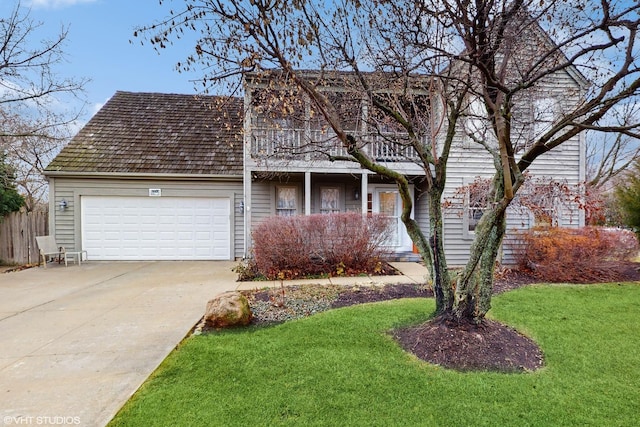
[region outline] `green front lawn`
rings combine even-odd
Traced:
[[[640,284],[634,283],[588,286],[544,285],[527,287],[495,297],[491,316],[513,326],[537,341],[544,352],[546,366],[537,372],[520,374],[460,373],[425,363],[402,351],[386,333],[393,327],[426,321],[435,306],[432,299],[408,299],[356,306],[325,312],[305,319],[265,328],[253,328],[191,337],[169,357],[112,422],[112,426],[259,426],[265,425],[370,426],[548,426],[571,425],[616,426],[637,425],[640,406]]]

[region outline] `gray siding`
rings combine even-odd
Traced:
[[[272,184],[268,181],[256,181],[252,183],[252,193],[251,198],[252,202],[251,213],[252,230],[265,219],[275,214],[275,204]]]
[[[418,223],[421,229],[428,236],[430,228],[429,219],[429,201],[427,193],[421,196],[417,191],[414,197],[414,218]]]
[[[275,214],[275,189],[277,185],[294,186],[298,187],[298,208],[299,214],[304,214],[304,181],[297,179],[291,179],[287,181],[269,180],[261,180],[252,182],[252,198],[251,218],[252,228],[256,226],[265,219]],[[342,211],[361,211],[362,204],[361,200],[356,200],[354,196],[356,189],[360,190],[360,181],[349,175],[334,175],[328,176],[321,174],[311,174],[311,213],[320,213],[320,189],[323,187],[335,187],[339,188],[340,194],[340,207]]]
[[[541,156],[526,170],[532,177],[546,178],[564,182],[575,187],[584,181],[584,150],[581,137],[575,137]],[[493,163],[490,156],[483,148],[473,144],[466,137],[460,136],[453,146],[448,168],[448,179],[444,198],[451,200],[457,188],[471,183],[477,176],[491,178],[494,173]],[[463,220],[464,207],[459,199],[454,206],[445,212],[445,248],[450,266],[464,265],[469,258],[469,248],[474,236],[465,230],[466,224]],[[558,74],[544,84],[544,96],[557,102],[560,110],[565,106],[569,107],[579,102],[579,92],[577,84],[566,72]],[[507,213],[507,234],[503,245],[502,262],[506,264],[514,264],[514,253],[517,249],[516,231],[532,227],[531,219],[527,213],[520,210],[509,209]],[[584,214],[575,206],[566,206],[558,209],[560,226],[575,227],[584,225]]]
[[[181,180],[86,178],[51,177],[53,184],[52,208],[54,213],[51,219],[52,230],[58,243],[70,249],[77,250],[81,249],[81,226],[80,197],[85,196],[106,196],[110,195],[147,197],[149,188],[158,188],[162,190],[162,197],[229,197],[231,202],[231,237],[233,246],[232,253],[235,258],[241,258],[244,253],[244,222],[241,204],[243,197],[243,188],[241,180],[230,181],[206,180]],[[66,199],[68,206],[64,211],[60,210],[59,205],[62,199]]]
[[[521,244],[518,235],[521,232],[532,227],[533,223],[531,216],[524,212],[520,212],[512,209],[507,210],[507,231],[503,242],[501,262],[506,265],[513,265],[517,264],[517,258]]]
[[[553,150],[540,157],[538,161],[530,167],[529,171],[533,177],[549,178],[557,181],[564,180],[570,185],[577,185],[581,183],[580,167],[581,157],[580,152],[579,139],[569,141],[559,150]],[[459,150],[452,154],[448,168],[449,176],[444,198],[452,200],[457,189],[470,183],[477,177],[491,178],[494,173],[493,167],[488,155],[480,149],[473,149],[467,148],[464,152]],[[456,204],[445,212],[445,248],[450,266],[463,265],[468,260],[469,248],[473,238],[473,234],[465,231],[466,223],[462,220],[464,207],[459,199]],[[505,242],[513,243],[511,234],[518,229],[530,227],[528,214],[510,209],[507,216],[508,232]],[[584,225],[584,215],[575,207],[559,208],[559,226],[574,227]],[[513,251],[504,249],[502,262],[506,264],[514,264]]]

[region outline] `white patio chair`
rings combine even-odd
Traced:
[[[53,256],[57,255],[59,260],[64,259],[65,266],[67,266],[67,262],[66,251],[64,247],[57,244],[55,240],[54,236],[37,236],[36,239],[38,246],[40,255],[40,259],[46,269],[46,256]]]

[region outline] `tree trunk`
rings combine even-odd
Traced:
[[[429,204],[430,236],[429,245],[433,260],[433,264],[431,270],[431,275],[436,303],[436,309],[437,313],[443,313],[451,310],[453,306],[453,292],[444,249],[443,226],[443,218],[441,200],[442,191],[438,189],[432,189],[429,193]]]
[[[477,323],[481,321],[491,307],[491,302],[494,270],[499,251],[506,229],[506,209],[510,202],[509,198],[504,197],[504,182],[501,177],[500,170],[494,179],[493,200],[496,200],[483,215],[475,230],[475,238],[470,249],[470,258],[467,264],[457,278],[453,311],[454,317],[471,321]]]
[[[442,191],[434,186],[426,191],[429,199],[429,218],[430,222],[429,239],[426,239],[424,234],[417,223],[411,219],[409,213],[403,214],[402,220],[410,237],[417,248],[430,273],[436,302],[436,309],[437,313],[443,313],[451,310],[453,306],[453,293],[450,276],[448,269],[444,250],[443,227],[443,218],[441,201]],[[409,198],[405,203],[411,203]]]
[[[483,235],[478,238],[486,243],[472,248],[471,259],[459,275],[456,283],[455,300],[453,310],[456,318],[470,320],[476,323],[481,321],[491,307],[491,300],[495,265],[506,228],[506,224],[504,211],[495,214],[495,220],[478,226],[475,232]],[[466,273],[468,268],[471,273]]]
[[[475,320],[482,320],[491,307],[491,300],[493,288],[494,271],[500,248],[506,229],[506,222],[505,213],[502,212],[492,230],[489,238],[489,242],[482,254],[480,262],[479,281],[479,288],[477,306],[474,315]]]

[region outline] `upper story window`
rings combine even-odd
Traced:
[[[292,216],[297,214],[297,187],[291,186],[276,186],[276,215],[281,216]]]
[[[361,94],[354,92],[328,91],[323,93],[336,110],[338,114],[342,128],[348,132],[360,132],[362,129],[363,115],[363,102],[361,98]],[[325,120],[312,104],[310,110],[311,131],[321,126],[328,126]]]
[[[303,129],[306,115],[306,105],[304,97],[292,90],[279,90],[259,89],[253,91],[251,96],[252,100],[252,126],[255,128],[267,128],[276,130]]]
[[[522,96],[513,108],[512,121],[512,137],[514,144],[514,152],[521,154],[527,150],[542,136],[551,129],[554,123],[558,120],[560,113],[560,105],[556,99],[549,97],[543,97],[531,100],[531,97]]]
[[[557,117],[558,105],[556,101],[552,98],[544,98],[533,101],[533,122],[531,139],[534,141],[539,138],[545,133],[550,130]]]
[[[473,138],[485,139],[485,136],[487,132],[487,127],[486,118],[487,114],[481,98],[473,98],[468,105],[464,125],[466,133]]]
[[[252,106],[251,122],[252,130],[252,153],[262,156],[272,156],[280,158],[288,158],[297,154],[304,150],[304,135],[306,108],[304,97],[292,90],[283,90],[257,89],[251,92]]]

